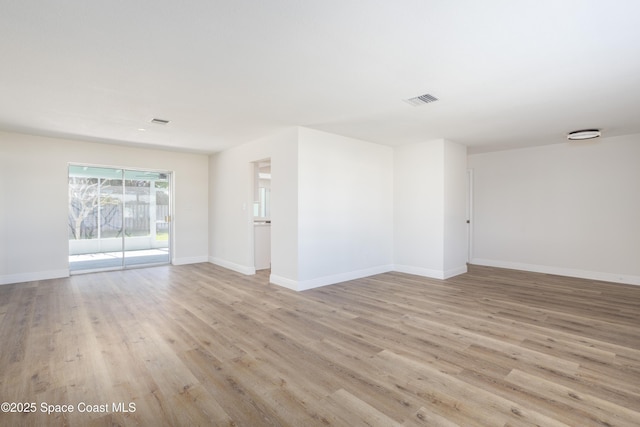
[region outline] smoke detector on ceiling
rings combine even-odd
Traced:
[[[432,95],[428,94],[424,94],[419,96],[403,100],[413,106],[419,106],[436,101],[439,99],[437,98]]]

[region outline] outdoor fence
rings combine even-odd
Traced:
[[[152,225],[151,214],[152,205],[146,204],[135,204],[127,203],[124,207],[124,213],[122,203],[102,205],[100,209],[96,208],[84,216],[79,226],[75,222],[72,215],[69,215],[69,239],[88,239],[120,237],[124,231],[125,236],[142,236],[150,234],[154,226],[156,233],[168,232],[169,223],[165,221],[169,214],[169,205],[155,205],[155,220]]]

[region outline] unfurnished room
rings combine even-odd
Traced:
[[[0,426],[640,426],[640,11],[636,0],[477,1],[465,0],[334,1],[71,1],[0,0]]]

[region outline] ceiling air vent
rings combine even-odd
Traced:
[[[151,121],[151,123],[165,125],[169,123],[169,120],[166,120],[157,118],[153,118]]]
[[[418,106],[433,102],[438,100],[439,99],[429,94],[425,94],[423,95],[408,99],[403,100],[413,106]]]

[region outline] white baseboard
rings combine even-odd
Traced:
[[[391,271],[393,271],[393,266],[389,265],[381,266],[332,275],[306,280],[298,281],[298,290],[300,291],[307,290],[319,287],[343,282],[362,278]]]
[[[269,279],[270,283],[271,283],[296,291],[298,291],[298,282],[294,280],[290,279],[284,277],[271,274]]]
[[[417,275],[430,278],[440,279],[442,280],[462,274],[467,272],[467,268],[466,265],[457,268],[446,270],[440,270],[428,269],[420,267],[411,266],[403,265],[394,265],[394,271],[410,274]]]
[[[197,257],[189,257],[175,258],[172,260],[172,264],[175,265],[182,265],[200,263],[204,263],[209,262],[209,257],[207,256],[201,256]]]
[[[550,266],[538,265],[523,263],[484,259],[477,258],[473,258],[469,264],[511,269],[527,271],[564,276],[626,284],[636,285],[640,285],[640,276],[590,271],[586,270],[574,269]]]
[[[254,275],[256,272],[255,267],[251,267],[238,264],[229,261],[214,257],[209,257],[208,262],[246,275]]]
[[[466,264],[457,268],[446,270],[444,272],[443,278],[446,279],[462,274],[467,273],[468,269],[466,263],[464,263]]]
[[[39,272],[16,274],[6,275],[0,276],[0,285],[28,282],[69,277],[69,269],[62,269],[60,270],[54,270]]]
[[[300,281],[294,280],[271,274],[270,278],[270,282],[296,291],[302,291],[329,285],[357,279],[388,272],[393,270],[392,265],[386,265],[349,272]]]
[[[403,273],[417,275],[431,278],[440,279],[444,279],[444,271],[440,270],[435,270],[412,266],[402,265],[394,265],[394,271],[397,271]]]

